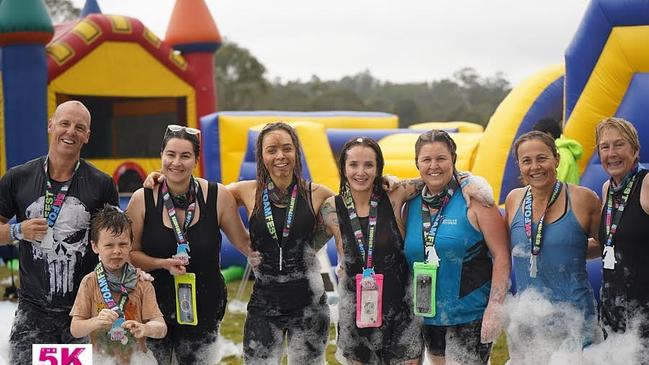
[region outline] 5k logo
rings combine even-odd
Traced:
[[[32,365],[92,365],[92,345],[88,344],[72,345],[48,344],[34,344],[32,350],[33,350],[32,361]]]

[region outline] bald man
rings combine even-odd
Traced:
[[[106,204],[118,205],[118,194],[111,178],[80,158],[81,149],[89,141],[91,116],[87,108],[79,101],[68,101],[59,105],[48,123],[49,145],[48,154],[11,169],[0,179],[0,244],[19,244],[20,272],[21,286],[16,314],[10,336],[10,364],[32,364],[31,345],[35,343],[74,343],[79,341],[71,336],[69,329],[70,319],[68,314],[74,301],[81,278],[94,269],[98,259],[88,244],[90,217]],[[15,216],[17,223],[8,224],[9,219]]]

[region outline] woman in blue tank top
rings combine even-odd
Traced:
[[[404,211],[406,225],[405,248],[406,258],[411,268],[414,263],[437,266],[436,285],[430,285],[431,280],[420,283],[415,281],[415,301],[419,311],[419,305],[433,307],[436,313],[424,317],[424,339],[428,354],[435,364],[444,364],[446,359],[463,364],[484,364],[488,362],[491,344],[500,333],[503,314],[503,303],[508,287],[511,264],[505,224],[495,206],[487,207],[474,203],[469,206],[463,199],[455,168],[456,154],[456,144],[446,132],[439,130],[432,130],[421,135],[415,145],[415,161],[425,186],[421,194],[409,201]],[[427,298],[423,293],[436,295],[436,300],[421,301],[417,298]]]
[[[556,169],[560,160],[553,138],[547,134],[536,130],[520,136],[514,143],[513,149],[523,181],[529,185],[511,191],[506,199],[506,217],[509,225],[512,248],[513,267],[517,289],[517,297],[509,311],[510,321],[507,329],[510,358],[514,364],[548,361],[553,352],[563,350],[576,353],[598,338],[595,303],[592,289],[587,277],[586,256],[597,256],[599,248],[594,239],[589,246],[589,237],[596,237],[599,220],[600,202],[594,192],[584,187],[558,182]],[[538,303],[548,303],[552,306],[544,306]]]

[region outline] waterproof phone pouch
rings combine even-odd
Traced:
[[[382,325],[382,305],[383,283],[383,274],[375,274],[356,274],[356,324],[358,328],[379,327]]]
[[[414,262],[413,266],[414,278],[414,298],[413,302],[414,306],[414,312],[416,316],[433,317],[436,315],[436,279],[438,266],[432,263],[418,262]]]
[[[195,273],[186,273],[186,274],[174,276],[175,289],[176,295],[176,318],[178,323],[182,325],[197,325],[198,323],[196,304],[196,292]]]

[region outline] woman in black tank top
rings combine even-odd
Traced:
[[[244,360],[246,364],[274,364],[280,362],[283,350],[284,338],[288,340],[288,363],[303,364],[323,363],[329,327],[329,312],[316,253],[324,242],[318,229],[316,213],[323,201],[334,193],[326,187],[306,182],[302,177],[301,150],[294,128],[280,122],[266,125],[258,135],[256,145],[257,181],[242,181],[228,185],[228,190],[232,192],[239,203],[245,206],[249,215],[249,227],[253,250],[257,251],[253,264],[255,279],[244,330]]]
[[[418,364],[422,355],[421,323],[414,317],[410,292],[411,276],[403,251],[403,238],[392,207],[390,199],[381,186],[381,179],[384,162],[381,150],[377,143],[369,138],[357,138],[347,142],[342,149],[339,162],[341,179],[340,195],[327,199],[324,204],[328,213],[323,216],[327,227],[336,239],[339,261],[339,290],[340,298],[337,348],[340,354],[354,363],[389,363]],[[358,315],[369,303],[357,295],[358,278],[375,277],[382,275],[382,294],[379,294],[382,308],[381,324],[375,323],[369,328]]]
[[[649,267],[649,229],[649,188],[649,181],[646,177],[647,171],[639,164],[640,146],[637,131],[630,122],[620,118],[606,118],[598,124],[596,131],[596,144],[603,168],[611,178],[602,187],[603,206],[599,234],[599,240],[603,254],[603,268],[602,299],[600,317],[605,336],[611,333],[624,333],[629,329],[637,331],[640,338],[640,346],[638,363],[645,363],[649,357]]]
[[[237,213],[235,202],[231,194],[221,185],[198,178],[193,178],[191,174],[198,161],[199,145],[198,131],[190,128],[170,125],[165,135],[162,147],[162,172],[165,176],[165,181],[155,189],[140,189],[133,194],[127,210],[133,222],[134,239],[131,260],[133,264],[153,274],[157,300],[169,330],[165,339],[149,340],[148,344],[159,364],[171,364],[173,352],[178,364],[214,364],[217,360],[216,343],[219,325],[224,313],[226,298],[225,284],[220,271],[221,228],[226,233],[233,244],[248,257],[250,253],[250,240]],[[195,295],[190,299],[195,303],[196,312],[190,308],[178,314],[176,309],[177,295],[175,281],[179,278],[193,280]],[[180,301],[188,299],[180,293]]]

